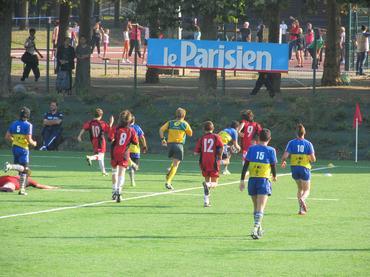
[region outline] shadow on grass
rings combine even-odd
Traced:
[[[370,254],[370,248],[350,248],[346,249],[342,248],[337,249],[315,248],[310,248],[306,249],[241,249],[236,251],[245,252],[369,252]]]

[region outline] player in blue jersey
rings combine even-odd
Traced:
[[[306,133],[304,126],[300,123],[297,128],[297,138],[292,140],[288,143],[285,151],[282,157],[281,167],[284,168],[286,167],[286,161],[290,155],[290,161],[292,176],[292,178],[296,181],[298,189],[297,193],[297,197],[299,205],[299,214],[304,216],[307,212],[307,207],[306,200],[308,197],[310,192],[311,166],[311,162],[315,162],[316,160],[314,149],[312,143],[304,138]]]
[[[136,133],[139,140],[140,145],[131,144],[130,145],[129,150],[130,148],[130,157],[131,163],[128,169],[129,169],[129,174],[131,181],[131,186],[135,187],[135,173],[139,168],[139,163],[141,152],[140,146],[142,147],[143,154],[147,152],[147,145],[145,137],[145,135],[142,129],[139,125],[135,123],[135,116],[132,116],[132,122],[130,126]]]
[[[28,121],[30,117],[30,111],[27,107],[23,107],[20,111],[20,119],[16,121],[12,122],[5,135],[5,139],[12,143],[12,150],[14,158],[14,164],[10,164],[6,163],[4,170],[6,171],[12,169],[17,170],[21,168],[20,166],[23,166],[22,170],[19,170],[20,180],[20,186],[19,195],[27,195],[26,190],[27,182],[27,178],[29,170],[28,166],[29,162],[29,145],[36,147],[37,143],[32,138],[32,124]]]
[[[229,127],[221,131],[218,135],[220,136],[222,141],[224,145],[221,163],[221,165],[224,165],[224,168],[222,172],[225,175],[229,175],[231,174],[229,170],[228,171],[228,166],[230,163],[231,156],[231,152],[236,153],[238,153],[241,149],[238,143],[238,132],[237,130],[239,126],[239,122],[237,121],[232,121],[232,122]]]
[[[272,180],[277,181],[276,168],[277,159],[275,149],[267,145],[271,139],[271,132],[267,129],[263,129],[259,135],[259,144],[251,146],[248,151],[243,168],[241,176],[240,187],[241,192],[245,189],[245,176],[249,168],[248,192],[252,199],[254,207],[254,226],[251,235],[253,239],[257,239],[261,238],[263,233],[262,228],[262,219],[267,201],[272,192],[270,178],[272,173]]]

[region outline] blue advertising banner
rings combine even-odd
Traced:
[[[288,72],[288,44],[260,43],[235,42],[219,41],[195,40],[159,39],[148,39],[148,58],[147,67],[170,68],[190,68],[207,69],[230,70],[258,71],[263,72]]]

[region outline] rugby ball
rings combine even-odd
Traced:
[[[239,149],[233,145],[231,147],[231,152],[235,154],[239,152],[241,150]]]

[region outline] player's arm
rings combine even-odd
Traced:
[[[195,154],[193,155],[199,155],[201,151],[201,146],[202,148],[201,143],[201,139],[202,138],[198,139],[196,146],[193,153]]]
[[[114,123],[114,117],[112,114],[109,119],[109,126],[111,129]]]
[[[244,129],[245,123],[243,122],[238,126],[237,130],[239,137],[243,138],[244,136],[243,127]]]
[[[146,139],[144,135],[142,135],[141,137],[140,135],[139,141],[140,139],[140,143],[142,146],[143,153],[146,153],[148,149]]]
[[[316,157],[314,151],[313,153],[309,155],[310,162],[316,162]]]
[[[54,186],[43,185],[38,183],[32,179],[30,177],[28,180],[29,187],[30,186],[40,189],[47,189],[45,190],[54,189],[58,189],[58,187]]]
[[[240,185],[239,187],[240,191],[244,191],[245,187],[245,177],[248,170],[249,165],[249,161],[247,159],[244,163],[241,175]]]
[[[29,134],[25,136],[25,138],[29,144],[35,147],[37,146],[37,142],[32,139],[32,136],[33,135]]]
[[[186,135],[190,137],[193,135],[193,132],[189,124],[187,122],[187,126],[185,130]]]
[[[168,145],[167,144],[164,134],[168,129],[169,125],[169,122],[166,122],[159,130],[159,134],[161,141],[162,145],[164,146]]]
[[[284,168],[285,168],[287,164],[286,160],[288,159],[289,155],[290,155],[288,151],[285,151],[281,159],[281,167]]]
[[[238,143],[238,133],[236,129],[235,131],[232,138],[232,142],[234,147],[235,147],[239,152],[241,148]]]
[[[62,120],[63,119],[48,120],[50,119],[44,119],[43,121],[43,125],[46,126],[50,126],[57,125],[61,124]]]
[[[8,141],[12,143],[13,141],[13,137],[9,131],[7,131],[5,135],[5,139]]]
[[[273,181],[277,181],[277,176],[276,163],[272,163],[274,164],[270,164],[271,168],[271,172],[273,177],[272,179]]]
[[[82,136],[85,132],[85,129],[81,129],[79,134],[77,138],[77,139],[80,143],[82,140]]]

